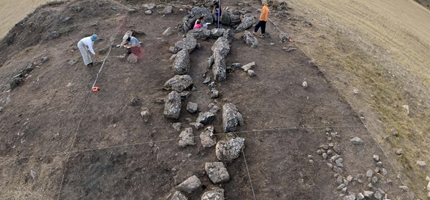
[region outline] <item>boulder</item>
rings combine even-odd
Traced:
[[[211,51],[212,49],[213,53],[218,52],[220,53],[220,56],[225,57],[230,51],[230,46],[228,41],[229,40],[223,37],[222,38],[218,38],[214,44],[211,48]]]
[[[206,173],[210,179],[214,184],[218,184],[220,183],[227,182],[230,178],[229,174],[226,168],[222,162],[206,162],[205,165],[205,169]]]
[[[190,69],[190,58],[189,54],[187,50],[183,49],[184,50],[179,51],[176,56],[173,64],[173,68],[177,74],[183,75],[188,73]]]
[[[238,112],[238,110],[234,104],[230,103],[227,103],[223,105],[223,124],[224,132],[230,132],[235,131],[237,125],[243,125],[244,124],[242,115]]]
[[[258,44],[258,40],[255,36],[255,35],[248,31],[245,31],[244,36],[243,34],[243,39],[245,43],[253,47],[257,46]]]
[[[190,75],[176,75],[175,76],[167,81],[164,85],[163,89],[168,90],[173,90],[179,92],[181,92],[186,89],[193,85],[193,81]]]
[[[190,95],[191,97],[191,92],[187,91],[184,91],[179,93],[181,97],[181,99],[184,99],[182,100],[187,99]]]
[[[214,127],[212,126],[207,126],[204,131],[200,134],[201,143],[204,148],[211,147],[215,145],[216,143],[216,139],[213,134],[214,130]]]
[[[189,14],[183,18],[183,25],[184,33],[186,33],[193,28],[195,22],[199,17],[204,16],[205,16],[205,22],[209,23],[213,23],[213,19],[212,10],[210,10],[209,8],[201,7],[197,7],[199,6],[192,8]]]
[[[227,39],[223,37],[219,37],[212,47],[214,62],[212,67],[212,71],[214,75],[214,80],[216,80],[219,82],[226,80],[226,68],[227,68],[226,64],[225,57],[230,51],[230,47]]]
[[[231,44],[231,43],[234,38],[234,31],[231,29],[226,29],[228,30],[224,30],[223,37],[223,38],[227,39],[228,43]]]
[[[197,104],[192,102],[188,102],[187,107],[188,108],[186,108],[189,113],[196,113],[198,110],[198,106]]]
[[[224,29],[220,28],[216,28],[211,30],[210,31],[210,37],[215,38],[217,38],[223,36],[224,32]]]
[[[223,14],[221,18],[221,24],[224,25],[229,26],[231,25],[231,21],[230,14]]]
[[[254,16],[251,14],[245,14],[242,20],[241,19],[241,24],[236,28],[236,32],[242,31],[251,28],[254,23]]]
[[[164,115],[168,118],[178,119],[180,114],[181,108],[181,98],[178,92],[174,91],[173,91],[169,93],[165,100]]]
[[[207,191],[201,196],[201,200],[224,200],[224,189],[215,187],[217,188],[210,189],[212,190]]]
[[[212,99],[218,98],[219,96],[219,91],[215,89],[211,90],[210,94]]]
[[[188,200],[188,198],[179,191],[175,191],[171,193],[164,199],[167,200]]]
[[[156,5],[154,3],[151,3],[147,4],[143,4],[142,7],[147,8],[145,9],[152,10],[154,8],[155,8]]]
[[[207,29],[201,28],[199,29],[193,29],[189,31],[188,30],[187,37],[194,37],[196,39],[201,39],[205,40],[209,37],[211,36],[211,31]]]
[[[217,143],[216,148],[216,154],[217,158],[221,161],[231,161],[239,157],[241,151],[244,147],[245,138],[238,137],[233,139],[227,140],[222,140]]]
[[[186,128],[185,130],[181,132],[179,136],[180,140],[179,141],[179,146],[182,147],[191,146],[196,144],[194,140],[193,129],[191,128]]]
[[[182,40],[175,43],[175,46],[170,48],[170,52],[172,53],[176,53],[180,51],[181,50],[185,49],[190,53],[196,48],[197,44],[197,40],[193,37],[187,37]]]
[[[201,187],[201,182],[198,178],[197,176],[193,175],[184,181],[176,187],[177,190],[189,193],[191,193],[195,190]]]
[[[284,32],[280,32],[279,36],[282,42],[289,41],[290,41],[290,37],[287,36]]]
[[[354,145],[363,145],[364,143],[364,142],[361,138],[357,137],[355,137],[351,139],[350,142]]]
[[[164,10],[160,12],[164,14],[168,14],[172,13],[172,11],[173,7],[171,6],[167,6],[163,9]]]
[[[212,123],[212,121],[215,119],[215,115],[213,113],[209,112],[200,112],[198,117],[196,121],[196,122],[206,125]]]

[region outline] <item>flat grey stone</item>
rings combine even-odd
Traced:
[[[176,189],[177,189],[184,192],[191,193],[195,190],[201,187],[201,182],[197,176],[194,175],[190,177],[177,186]]]

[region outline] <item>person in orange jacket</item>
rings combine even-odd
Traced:
[[[265,1],[263,1],[263,5],[260,16],[260,20],[255,27],[254,31],[254,35],[255,35],[260,27],[261,27],[261,31],[263,37],[266,31],[266,24],[268,20],[268,16],[270,12],[269,7],[268,9],[267,2]]]

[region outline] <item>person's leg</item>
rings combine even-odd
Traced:
[[[127,48],[127,55],[131,54],[132,53],[131,48]]]
[[[262,25],[261,23],[261,31],[263,35],[265,34],[266,30],[266,23],[268,22],[264,21],[261,21]]]
[[[261,25],[261,21],[259,21],[256,25],[254,30],[254,34],[256,34],[259,29]]]
[[[90,65],[88,64],[92,63],[92,61],[90,55],[89,55],[87,50],[85,49],[84,44],[80,42],[79,44],[78,42],[78,47],[80,51],[84,61],[85,66],[86,65]]]

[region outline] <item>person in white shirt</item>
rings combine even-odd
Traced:
[[[94,55],[96,55],[93,48],[93,45],[96,40],[98,40],[98,36],[94,34],[95,35],[89,36],[91,37],[86,37],[80,40],[77,45],[82,55],[84,62],[85,65],[89,67],[94,65],[92,61],[89,53],[87,52],[89,51]]]

